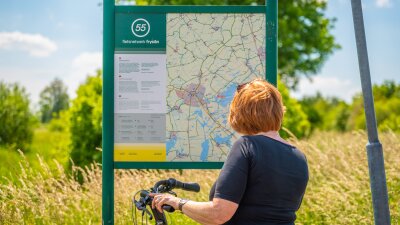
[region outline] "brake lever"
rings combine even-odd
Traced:
[[[146,208],[143,210],[142,216],[143,216],[145,211],[149,216],[150,220],[154,219],[153,218],[153,216],[150,211]]]

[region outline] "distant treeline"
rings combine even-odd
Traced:
[[[95,148],[101,148],[102,132],[102,85],[101,72],[100,70],[93,76],[89,76],[83,84],[77,89],[77,97],[70,102],[65,85],[57,79],[49,84],[42,92],[40,96],[40,110],[36,112],[31,112],[29,98],[24,88],[17,84],[7,84],[0,81],[0,145],[13,146],[17,148],[28,149],[32,138],[33,129],[41,123],[46,124],[50,130],[60,132],[68,132],[70,138],[68,146],[71,151],[70,155],[75,164],[81,166],[88,165],[94,161],[101,162],[101,152]],[[350,130],[365,129],[364,107],[361,94],[354,95],[351,104],[337,98],[324,98],[320,93],[298,100],[290,96],[289,89],[283,84],[279,82],[278,87],[282,95],[286,109],[286,113],[282,127],[282,136],[287,137],[293,136],[297,138],[309,137],[315,130],[344,132]],[[373,86],[378,126],[380,131],[392,130],[396,132],[400,132],[400,85],[392,81],[386,81],[382,84]]]
[[[324,98],[319,92],[315,96],[305,97],[299,101],[311,124],[311,130],[328,130],[345,131],[361,129],[366,129],[366,124],[364,112],[363,98],[361,92],[352,97],[352,102],[348,104],[342,100],[337,98]],[[373,86],[373,91],[377,121],[379,130],[382,131],[387,131],[389,130],[399,132],[400,130],[400,85],[393,81],[386,81],[381,84]]]

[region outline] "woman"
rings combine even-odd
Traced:
[[[257,225],[269,225],[278,224],[293,225],[296,218],[295,212],[299,209],[308,181],[308,169],[305,156],[295,147],[280,137],[278,132],[281,126],[285,109],[283,105],[281,95],[277,89],[266,81],[260,78],[248,83],[239,85],[230,107],[229,122],[232,128],[239,133],[244,134],[234,144],[216,182],[211,190],[209,202],[197,202],[162,194],[154,195],[153,206],[160,211],[163,204],[167,204],[182,212],[189,217],[202,224]]]

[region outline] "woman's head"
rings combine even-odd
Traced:
[[[238,87],[230,107],[229,122],[232,128],[238,132],[247,135],[253,135],[261,132],[276,131],[280,129],[285,109],[283,105],[281,95],[275,87],[263,79],[256,79],[248,83],[240,85]]]

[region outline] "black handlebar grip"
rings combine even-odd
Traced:
[[[175,211],[175,210],[172,206],[168,205],[164,205],[162,206],[163,210],[164,210],[171,213]]]
[[[179,181],[172,178],[169,179],[177,189],[178,188],[188,191],[198,192],[200,191],[200,187],[198,183],[191,183],[193,182],[188,183],[184,183]]]
[[[198,183],[183,183],[183,187],[182,189],[195,192],[199,192],[200,191],[200,187]]]

